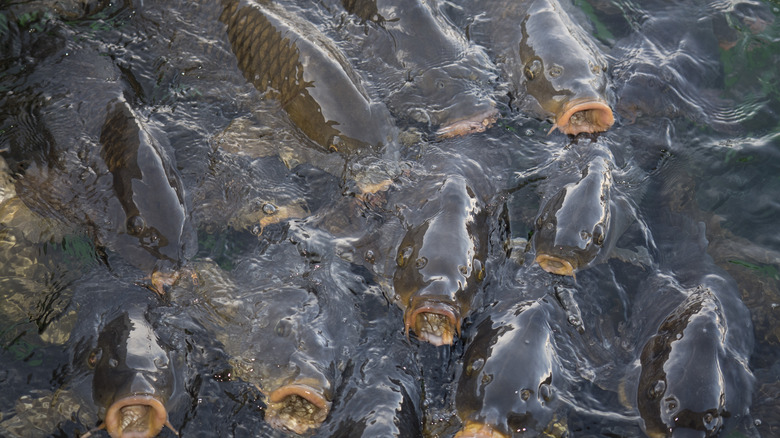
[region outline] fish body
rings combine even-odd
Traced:
[[[452,344],[455,334],[460,334],[461,319],[468,313],[485,272],[484,262],[487,251],[487,236],[486,213],[464,176],[450,175],[444,180],[423,208],[423,221],[410,227],[400,243],[396,258],[397,267],[393,279],[393,287],[401,307],[405,309],[404,322],[407,333],[411,330],[420,338],[435,345]]]
[[[646,199],[643,208],[657,258],[656,268],[638,288],[628,328],[633,333],[639,367],[635,382],[637,410],[643,421],[643,428],[649,436],[689,436],[708,437],[724,433],[747,415],[753,392],[754,378],[748,363],[753,350],[754,336],[750,312],[743,302],[736,282],[714,262],[707,252],[708,243],[703,222],[699,222],[675,209],[680,203],[680,192],[667,192],[674,176],[666,173],[673,168],[666,168],[659,176],[658,185],[663,188]]]
[[[12,117],[17,126],[3,137],[9,166],[14,174],[16,191],[20,199],[34,212],[45,218],[53,218],[90,235],[98,247],[117,253],[127,262],[152,278],[153,288],[158,292],[176,276],[175,272],[194,250],[196,244],[183,184],[174,163],[165,134],[152,123],[148,123],[125,98],[126,86],[121,72],[112,62],[86,43],[84,47],[67,40],[57,53],[36,65],[20,83],[13,104],[28,108]],[[52,98],[42,99],[36,93],[42,80]]]
[[[471,13],[480,14],[479,21],[472,33],[476,41],[492,49],[493,56],[511,87],[513,96],[517,99],[521,110],[529,111],[542,118],[551,118],[554,123],[553,129],[557,129],[566,134],[592,133],[606,131],[614,122],[608,91],[607,62],[590,35],[567,13],[566,7],[572,7],[554,0],[540,0],[518,1],[495,0],[487,2],[475,2],[470,8]]]
[[[361,20],[346,37],[354,43],[354,57],[361,64],[360,68],[381,81],[381,93],[396,117],[408,118],[433,128],[439,137],[450,137],[483,131],[494,123],[498,115],[492,96],[492,63],[482,47],[468,41],[439,10],[437,5],[417,0],[386,1],[382,0],[340,1],[342,8]]]
[[[227,28],[227,36],[238,61],[238,65],[245,77],[257,90],[278,101],[293,123],[314,142],[327,150],[338,151],[349,154],[364,150],[378,150],[393,140],[394,126],[386,106],[372,100],[363,87],[360,79],[339,49],[313,26],[302,19],[284,11],[269,2],[225,0],[220,18]]]
[[[121,208],[109,210],[116,215],[112,222],[117,228],[113,230],[97,229],[105,234],[100,241],[111,242],[111,246],[153,274],[169,275],[178,269],[196,243],[181,178],[158,139],[162,134],[144,127],[136,114],[125,101],[118,100],[108,103],[107,117],[100,135],[101,155],[111,175],[113,192]]]

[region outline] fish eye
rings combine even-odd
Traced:
[[[605,237],[604,234],[604,228],[603,224],[599,223],[594,228],[592,235],[593,241],[596,245],[601,246],[603,245]]]
[[[532,80],[538,76],[542,72],[543,68],[541,61],[538,59],[533,59],[527,63],[524,69],[524,74],[528,80]]]
[[[128,234],[135,236],[140,236],[143,232],[145,228],[145,222],[142,217],[138,215],[134,215],[127,219],[126,227]]]

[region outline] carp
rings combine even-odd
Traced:
[[[161,344],[151,325],[145,317],[143,309],[134,308],[114,318],[102,330],[97,341],[97,348],[90,352],[87,360],[89,365],[94,368],[93,389],[93,399],[100,408],[104,421],[100,428],[105,428],[112,438],[155,438],[165,425],[176,433],[168,419],[167,404],[175,388],[174,365],[165,346]],[[91,432],[83,436],[90,436]]]
[[[345,38],[353,42],[354,57],[360,69],[369,72],[371,77],[380,78],[381,87],[378,91],[396,116],[427,125],[435,129],[436,135],[443,138],[484,131],[496,121],[498,114],[494,101],[487,89],[492,80],[493,65],[485,51],[479,46],[467,40],[464,35],[449,22],[436,6],[419,0],[386,1],[382,0],[356,0],[339,2],[345,10],[360,19],[360,23],[348,29],[349,33]]]
[[[350,292],[338,279],[331,277],[327,260],[320,260],[317,266],[326,266],[323,270],[304,275],[300,282],[293,278],[269,278],[268,269],[251,262],[238,271],[226,272],[209,262],[196,265],[198,284],[194,292],[200,305],[192,307],[192,313],[224,346],[236,377],[260,391],[265,402],[265,422],[276,429],[303,434],[317,429],[328,417],[345,365],[345,355],[357,341],[359,317],[354,314],[354,306],[348,303]],[[269,247],[268,262],[275,264],[285,262],[293,271],[305,269],[310,265],[300,254],[296,246],[285,243]],[[181,295],[177,295],[179,299],[188,299]]]
[[[398,248],[396,259],[397,267],[393,277],[393,287],[400,306],[404,309],[404,326],[407,334],[411,330],[421,339],[436,345],[448,345],[453,343],[455,336],[460,334],[461,319],[467,314],[485,273],[484,263],[487,252],[487,214],[464,177],[453,175],[447,177],[423,208],[424,221],[409,228]]]
[[[546,271],[561,275],[574,275],[577,270],[585,268],[593,262],[601,252],[606,253],[617,238],[613,229],[613,216],[618,206],[612,195],[614,189],[613,185],[611,153],[606,152],[585,158],[590,159],[581,170],[580,180],[567,184],[553,195],[543,206],[540,213],[536,218],[533,239],[536,252],[535,261]]]
[[[91,46],[79,47],[68,40],[55,54],[32,68],[8,103],[27,108],[9,119],[15,128],[6,132],[3,138],[7,162],[14,176],[16,192],[23,203],[41,217],[54,219],[88,234],[100,249],[118,253],[122,259],[151,278],[151,289],[160,294],[176,279],[178,269],[195,248],[196,244],[183,184],[172,157],[168,153],[169,145],[165,134],[152,123],[148,123],[123,96],[127,90],[120,70]],[[46,81],[53,99],[40,99],[37,95],[38,81]]]
[[[563,379],[561,363],[557,356],[553,335],[554,325],[564,311],[553,301],[543,298],[529,301],[505,301],[490,309],[475,324],[475,332],[469,341],[463,358],[464,367],[460,374],[455,395],[455,406],[464,426],[454,437],[461,438],[504,438],[512,436],[514,431],[523,430],[538,436],[563,436],[563,424],[558,416],[563,404],[558,389]]]
[[[265,1],[248,1],[224,0],[220,21],[226,25],[228,38],[244,77],[269,98],[276,99],[294,124],[312,141],[328,150],[351,154],[367,149],[377,151],[393,140],[396,131],[389,112],[383,104],[373,101],[361,84],[361,80],[340,50],[311,24]]]
[[[608,91],[607,63],[593,39],[566,11],[566,7],[556,0],[538,0],[516,1],[495,0],[487,2],[479,1],[470,6],[470,12],[480,15],[479,21],[472,26],[471,34],[476,41],[490,49],[505,79],[510,83],[512,96],[520,110],[528,111],[542,118],[551,118],[553,122],[550,132],[556,129],[565,134],[594,133],[607,131],[614,122]]]

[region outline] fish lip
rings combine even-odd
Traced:
[[[169,424],[167,411],[162,401],[154,396],[146,394],[135,394],[121,398],[114,402],[108,409],[105,416],[106,429],[112,438],[149,438],[157,436],[164,426]],[[124,431],[121,425],[122,415],[122,409],[126,407],[136,405],[144,405],[149,407],[154,411],[155,415],[151,418],[150,425],[144,432],[133,431],[129,432]]]
[[[505,434],[497,431],[491,426],[484,423],[469,421],[462,427],[454,437],[455,438],[508,438]]]
[[[546,254],[538,254],[534,261],[539,264],[542,269],[550,273],[566,276],[574,276],[575,267],[568,261],[562,258]]]
[[[299,434],[305,434],[309,429],[318,427],[326,418],[329,412],[331,405],[324,394],[323,390],[304,383],[292,383],[280,387],[276,389],[268,395],[268,404],[266,412],[266,421],[273,427],[280,429],[288,429]],[[291,396],[298,396],[318,409],[311,417],[310,421],[297,421],[292,417],[283,413],[284,408],[287,406],[285,402]]]
[[[604,101],[600,99],[580,99],[567,102],[556,117],[556,122],[550,130],[548,134],[557,128],[564,134],[575,135],[582,133],[594,133],[606,131],[614,124],[614,115],[609,105]],[[584,119],[573,123],[572,119],[576,113],[581,113]]]
[[[497,121],[499,114],[497,108],[492,107],[483,112],[481,112],[467,118],[456,120],[438,129],[436,133],[437,138],[442,139],[468,135],[474,133],[483,132]]]
[[[406,335],[408,339],[410,328],[414,331],[418,338],[436,346],[451,345],[454,341],[453,332],[459,337],[461,333],[460,320],[460,312],[456,306],[448,302],[435,300],[428,298],[415,297],[405,313],[404,322]],[[450,324],[449,331],[441,335],[421,330],[418,318],[426,313],[438,315],[445,317]]]

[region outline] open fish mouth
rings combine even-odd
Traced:
[[[498,118],[498,110],[492,107],[485,111],[464,119],[457,120],[446,125],[437,130],[436,135],[441,139],[468,135],[474,133],[482,132],[494,124]]]
[[[161,401],[150,395],[133,395],[118,400],[109,407],[105,417],[105,423],[106,429],[112,438],[151,438],[157,436],[165,425],[175,432],[169,422],[166,408]]]
[[[536,263],[538,263],[542,269],[550,273],[567,276],[574,276],[575,267],[568,261],[562,258],[545,254],[539,254],[535,259]]]
[[[507,436],[497,431],[490,426],[486,424],[475,422],[467,422],[464,426],[453,438],[507,438]]]
[[[282,430],[286,429],[302,435],[311,429],[319,427],[326,418],[329,412],[331,404],[325,397],[322,391],[305,384],[295,383],[293,384],[285,385],[275,390],[269,395],[265,417],[266,421],[273,427]]]
[[[454,341],[455,335],[460,336],[460,320],[459,313],[451,304],[440,302],[423,301],[415,303],[407,309],[405,316],[405,331],[408,338],[410,329],[414,332],[419,339],[430,343],[436,346],[447,345],[451,345]]]
[[[556,122],[550,130],[548,134],[557,128],[564,134],[575,135],[582,133],[592,133],[603,132],[609,129],[614,123],[614,116],[610,107],[604,102],[600,100],[574,100],[566,104],[556,118]]]

